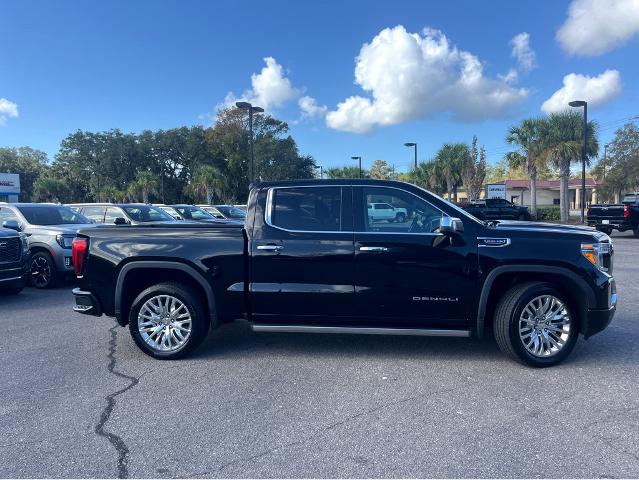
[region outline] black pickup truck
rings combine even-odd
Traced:
[[[621,204],[601,204],[591,205],[587,212],[587,224],[603,232],[609,234],[615,229],[621,232],[629,230],[633,231],[634,237],[639,237],[639,192],[626,194],[623,199]]]
[[[121,326],[127,325],[139,349],[159,359],[173,359],[189,353],[201,343],[209,329],[237,319],[248,320],[257,332],[299,332],[478,337],[490,328],[503,352],[528,365],[543,367],[558,363],[570,353],[580,333],[588,337],[607,327],[615,312],[617,296],[612,274],[613,252],[610,237],[591,228],[522,222],[484,222],[423,189],[403,182],[367,180],[318,180],[254,184],[250,191],[246,226],[163,224],[111,226],[81,230],[73,244],[73,262],[80,286],[74,290],[77,313],[114,316]],[[366,205],[381,201],[409,211],[404,222],[370,222]]]
[[[527,207],[514,204],[504,199],[496,198],[486,198],[488,199],[475,200],[463,205],[462,208],[472,215],[481,220],[519,220],[526,221],[531,220],[530,212]]]

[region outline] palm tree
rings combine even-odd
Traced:
[[[410,170],[408,174],[408,179],[413,183],[437,194],[440,195],[444,193],[446,189],[445,179],[444,179],[438,163],[433,160],[429,160],[431,161],[419,163],[417,167]]]
[[[507,143],[516,146],[517,150],[509,152],[505,155],[506,160],[511,168],[524,168],[530,179],[530,212],[532,217],[536,219],[537,213],[537,200],[536,183],[538,171],[546,160],[546,156],[542,155],[543,146],[541,142],[540,134],[543,126],[541,119],[531,118],[522,121],[519,125],[511,127],[506,138]]]
[[[129,194],[135,196],[139,193],[141,193],[143,203],[149,203],[149,194],[155,192],[157,184],[157,180],[153,174],[149,171],[143,170],[144,171],[137,171],[134,182],[129,186]]]
[[[541,123],[540,136],[545,155],[559,169],[560,183],[560,205],[561,221],[566,222],[569,217],[568,181],[570,176],[570,167],[572,162],[578,162],[581,158],[583,139],[583,118],[581,114],[573,111],[566,111],[561,113],[553,113]],[[589,121],[587,130],[586,153],[587,159],[596,156],[598,151],[597,126],[596,122]]]
[[[446,190],[448,194],[448,200],[457,201],[457,193],[456,189],[461,181],[461,173],[464,167],[470,152],[468,145],[461,143],[454,144],[444,144],[437,153],[434,160],[438,164],[438,168],[446,183]]]
[[[194,192],[204,192],[206,196],[206,204],[212,204],[215,196],[222,197],[222,193],[225,187],[225,181],[219,169],[211,165],[203,165],[198,168],[191,183],[191,187]]]

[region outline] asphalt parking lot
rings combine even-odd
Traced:
[[[639,239],[615,233],[615,273],[621,303],[611,327],[587,341],[581,339],[569,360],[554,369],[534,370],[512,362],[501,354],[492,340],[253,333],[242,325],[230,325],[213,333],[192,358],[171,362],[154,361],[135,348],[127,329],[116,327],[113,320],[73,314],[70,285],[47,291],[27,290],[15,297],[0,297],[0,363],[2,398],[0,405],[0,477],[546,477],[636,477],[639,470],[639,334],[637,327],[639,307]]]

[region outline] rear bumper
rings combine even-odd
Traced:
[[[90,292],[81,290],[80,288],[74,288],[72,292],[75,298],[75,306],[72,308],[75,312],[88,315],[98,316],[102,316],[102,309],[100,304],[96,297]]]
[[[632,229],[631,223],[629,221],[625,221],[621,219],[609,218],[611,219],[599,219],[587,220],[587,224],[592,227],[604,229],[616,229],[620,231],[623,231]],[[604,225],[603,220],[607,220],[609,223],[605,224]]]

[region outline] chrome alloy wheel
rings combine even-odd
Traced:
[[[142,306],[138,314],[138,330],[142,338],[151,348],[160,352],[169,352],[178,350],[186,344],[192,332],[192,317],[186,305],[176,297],[169,295],[157,295],[148,299]]]
[[[567,343],[571,327],[571,320],[566,305],[554,295],[543,295],[534,298],[524,307],[518,323],[520,340],[528,352],[537,357],[550,357],[556,355]]]
[[[31,265],[31,275],[34,285],[38,287],[43,287],[48,285],[51,279],[51,268],[47,259],[40,255],[38,255],[32,260]]]

